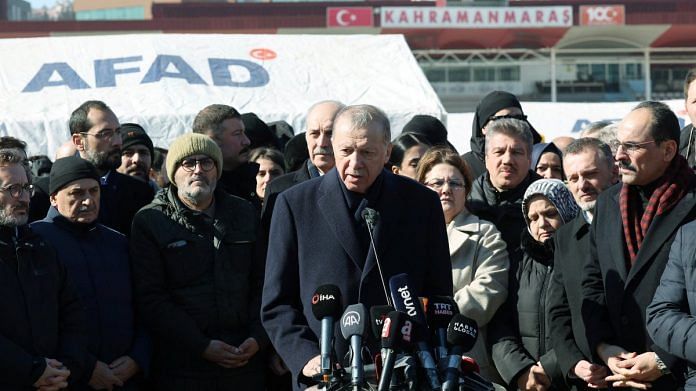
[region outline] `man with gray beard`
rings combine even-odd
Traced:
[[[569,384],[580,389],[585,389],[588,385],[605,387],[604,377],[609,374],[605,366],[592,363],[593,356],[588,344],[581,312],[582,304],[582,263],[578,261],[580,254],[587,254],[589,250],[589,229],[596,201],[600,193],[618,181],[618,169],[609,146],[598,139],[589,137],[576,140],[569,144],[564,154],[563,165],[568,187],[582,211],[576,218],[558,230],[555,237],[554,272],[549,289],[550,304],[549,311],[551,340],[560,366]]]
[[[264,359],[260,351],[270,344],[260,321],[260,304],[264,267],[263,251],[257,237],[258,217],[252,204],[244,199],[230,195],[217,186],[222,173],[223,155],[217,144],[210,138],[201,134],[191,133],[179,137],[171,144],[166,160],[166,171],[171,184],[159,192],[153,202],[136,214],[130,243],[136,304],[154,342],[152,372],[154,390],[264,390]]]
[[[85,329],[87,319],[75,288],[69,279],[65,267],[56,257],[55,250],[27,226],[30,195],[33,191],[30,170],[25,161],[24,155],[14,149],[2,149],[0,153],[0,311],[2,317],[0,331],[0,389],[10,391],[33,389],[53,391],[65,388],[75,379],[83,376],[86,350]]]
[[[74,110],[69,121],[69,126],[72,142],[81,158],[89,161],[96,167],[100,177],[101,192],[100,209],[98,222],[129,236],[132,219],[136,212],[151,201],[155,193],[147,184],[115,171],[121,164],[121,153],[122,143],[121,126],[115,114],[103,101],[87,101]],[[50,205],[48,194],[38,190],[32,198],[31,207],[31,222],[45,217]],[[47,188],[43,182],[49,180],[40,178],[37,182],[37,189]]]

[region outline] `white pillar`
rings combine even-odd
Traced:
[[[650,49],[646,49],[644,52],[644,60],[643,67],[644,71],[645,91],[645,100],[651,100],[652,98],[651,78],[650,65]]]
[[[551,55],[550,59],[551,71],[550,73],[551,77],[551,84],[550,88],[551,96],[551,102],[557,102],[557,93],[556,70],[556,52],[554,48],[551,48]]]

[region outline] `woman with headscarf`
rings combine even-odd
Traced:
[[[418,180],[437,193],[440,199],[446,221],[451,260],[454,292],[453,296],[461,313],[477,322],[479,329],[477,341],[472,350],[466,354],[476,360],[484,377],[492,381],[500,381],[491,364],[486,345],[486,326],[507,297],[509,261],[505,243],[496,227],[490,222],[482,220],[467,211],[465,204],[467,194],[471,187],[471,179],[466,164],[461,156],[447,148],[435,147],[424,154],[418,169]]]
[[[565,376],[560,369],[554,351],[551,347],[548,320],[546,315],[549,298],[547,294],[553,271],[553,235],[559,227],[575,218],[579,210],[571,193],[559,179],[540,179],[530,185],[524,195],[522,206],[522,210],[528,229],[522,232],[521,246],[524,254],[521,262],[515,272],[515,278],[510,280],[509,295],[496,320],[489,329],[489,337],[492,344],[492,356],[496,367],[509,388],[524,390],[558,390],[567,389]]]
[[[562,162],[562,151],[553,143],[541,143],[533,146],[530,169],[534,171],[543,178],[564,180],[565,178]]]
[[[487,95],[479,102],[473,119],[471,139],[470,144],[471,150],[462,156],[470,168],[474,179],[481,175],[486,171],[485,160],[485,140],[486,128],[489,122],[504,118],[513,118],[526,121],[527,117],[524,113],[520,103],[516,96],[510,93],[502,91],[493,91]],[[530,124],[534,145],[542,141],[541,137],[535,129]]]

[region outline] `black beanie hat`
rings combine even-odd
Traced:
[[[425,137],[427,141],[434,145],[447,145],[447,139],[448,133],[446,128],[442,122],[438,118],[428,115],[415,115],[404,127],[401,133],[413,133],[421,135]]]
[[[132,146],[141,144],[147,147],[150,153],[151,158],[154,158],[154,149],[153,142],[147,134],[145,130],[139,125],[134,123],[127,123],[121,125],[120,129],[122,137],[122,151]]]
[[[266,123],[260,119],[259,119],[257,115],[253,113],[243,113],[241,118],[245,128],[245,132],[250,141],[249,149],[252,149],[260,147],[270,147],[278,149],[278,145],[277,138]]]
[[[94,165],[88,161],[76,156],[71,156],[58,159],[54,162],[50,172],[49,181],[49,195],[54,194],[61,189],[72,182],[81,179],[93,179],[100,183],[100,177]]]

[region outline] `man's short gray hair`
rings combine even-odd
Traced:
[[[570,143],[566,149],[564,155],[564,159],[568,156],[582,153],[589,150],[595,150],[601,160],[611,171],[615,163],[612,151],[609,145],[601,140],[593,137],[582,137],[584,138],[577,139]]]
[[[352,106],[347,106],[339,111],[335,118],[335,122],[338,122],[341,117],[345,116],[349,118],[351,125],[351,130],[362,129],[367,129],[371,126],[375,126],[383,134],[385,143],[391,143],[391,135],[389,119],[381,109],[371,105],[354,105]]]
[[[337,111],[337,112],[341,110],[347,106],[343,103],[339,101],[335,100],[322,100],[311,105],[307,112],[306,116],[309,117],[310,114],[319,106],[326,104],[331,104],[335,105],[338,110]]]
[[[510,118],[504,118],[489,122],[486,132],[485,139],[485,151],[488,152],[489,142],[495,135],[501,134],[522,141],[526,146],[528,156],[531,156],[533,144],[533,138],[530,125],[526,121]]]

